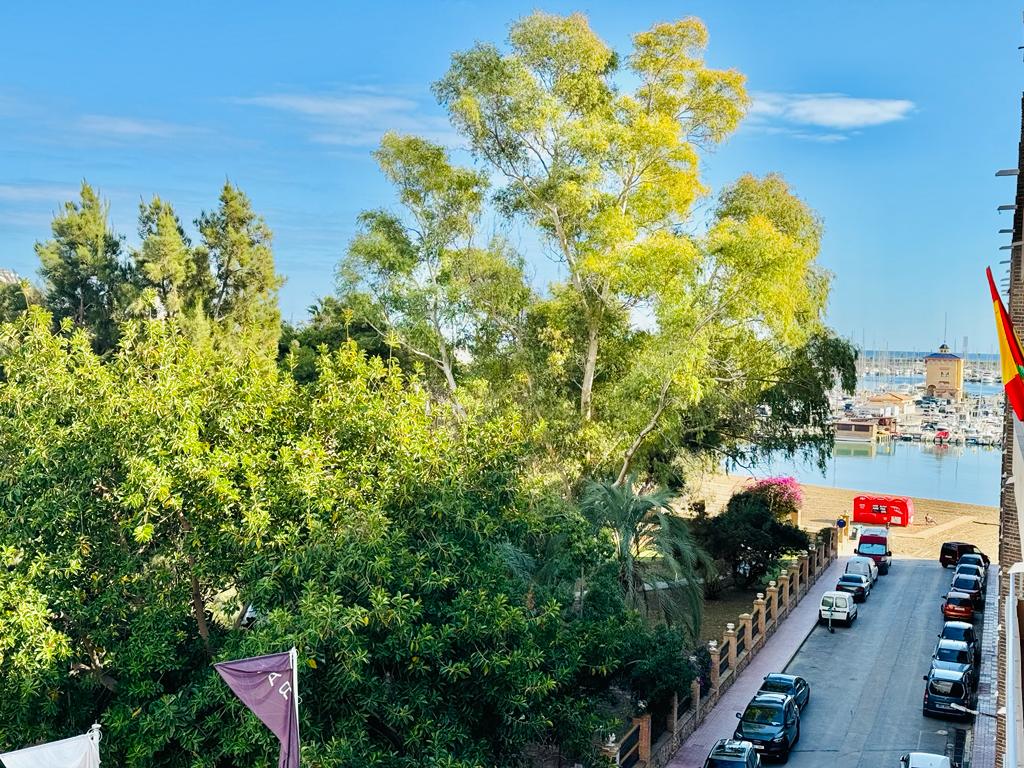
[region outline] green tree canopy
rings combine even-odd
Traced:
[[[109,230],[109,207],[88,183],[82,182],[79,202],[66,202],[52,222],[52,239],[37,244],[35,249],[41,264],[40,271],[45,283],[45,303],[57,321],[70,320],[76,327],[91,328],[97,350],[109,350],[116,341],[117,320],[131,297],[130,273],[122,254],[122,238]]]
[[[595,591],[581,615],[565,592],[517,575],[510,552],[538,558],[555,531],[585,545],[591,530],[578,515],[548,515],[522,487],[522,429],[514,417],[459,422],[393,367],[347,343],[319,361],[316,380],[302,387],[266,357],[193,340],[170,320],[137,322],[124,327],[118,349],[101,361],[84,333],[54,334],[46,314],[32,309],[19,323],[0,327],[0,617],[0,661],[5,671],[5,695],[0,698],[0,750],[73,734],[98,719],[105,727],[105,761],[143,766],[263,766],[273,752],[270,736],[212,674],[211,661],[299,647],[304,755],[312,765],[514,765],[529,745],[552,743],[588,763],[594,759],[592,737],[604,723],[599,699],[617,679],[627,686],[634,657],[655,640],[614,594],[602,603]],[[567,548],[559,561],[566,570],[587,573],[594,559]],[[250,605],[258,618],[246,629],[241,621]]]

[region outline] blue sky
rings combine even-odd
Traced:
[[[538,7],[551,12],[584,11],[595,30],[620,52],[628,51],[630,35],[663,20],[696,14],[710,27],[709,63],[742,70],[756,99],[750,116],[733,138],[703,159],[706,180],[715,191],[743,172],[781,172],[826,222],[821,262],[835,274],[828,318],[837,331],[871,347],[930,349],[941,342],[947,315],[949,342],[959,348],[966,334],[974,351],[994,351],[995,336],[982,268],[997,265],[1010,219],[995,208],[1013,199],[1013,180],[994,178],[995,169],[1014,166],[1020,127],[1022,6],[1007,2],[686,2],[493,3],[461,1],[422,3],[180,3],[4,4],[0,19],[0,266],[35,275],[34,241],[46,238],[52,212],[87,178],[112,203],[111,222],[133,242],[138,201],[156,194],[172,201],[185,221],[212,207],[225,177],[244,188],[274,231],[277,267],[288,279],[280,297],[285,318],[300,320],[315,297],[332,292],[334,267],[350,239],[358,211],[394,203],[369,154],[385,129],[414,132],[447,142],[455,140],[429,88],[445,71],[451,54],[479,40],[502,41],[510,21]],[[553,276],[552,267],[527,236],[512,230],[511,237],[527,252],[539,283]]]

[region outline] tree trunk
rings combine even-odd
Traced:
[[[588,324],[588,342],[584,368],[584,373],[581,386],[580,411],[584,421],[588,422],[592,420],[592,393],[597,364],[599,334],[598,323],[596,319],[590,318]]]

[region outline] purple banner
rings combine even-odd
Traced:
[[[280,740],[279,768],[299,768],[300,760],[298,715],[296,652],[294,648],[288,652],[215,664],[215,669],[238,697]]]

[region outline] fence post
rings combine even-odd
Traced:
[[[787,571],[779,575],[779,590],[782,596],[782,612],[777,615],[777,620],[781,619],[783,613],[784,614],[788,615],[790,606],[789,581],[790,577]]]
[[[700,721],[700,710],[701,691],[699,681],[695,679],[691,683],[691,706],[694,712],[695,723]]]
[[[774,625],[778,623],[779,612],[778,589],[777,583],[775,580],[771,580],[767,589],[768,600],[771,608],[772,616],[771,624]]]
[[[808,586],[812,583],[816,582],[819,572],[820,559],[819,552],[819,545],[816,541],[813,546],[808,548],[808,553],[809,557],[808,564]]]
[[[827,543],[822,541],[819,545],[819,571],[823,572],[828,565],[827,550]]]
[[[677,693],[673,693],[670,710],[668,714],[667,729],[673,736],[676,734],[678,718],[678,703],[679,701]],[[691,692],[692,690],[692,684],[697,682],[695,679],[691,684]],[[699,690],[699,682],[698,684],[698,692]]]
[[[739,620],[744,634],[746,651],[748,658],[753,655],[754,650],[753,646],[751,628],[752,630],[752,617],[750,613],[743,613],[739,615]]]
[[[800,601],[800,578],[801,568],[799,564],[791,564],[789,567],[790,582],[792,586],[792,608]]]
[[[639,726],[638,753],[639,759],[645,764],[649,763],[651,750],[651,717],[650,713],[646,713],[638,717],[633,718],[633,723]]]
[[[759,637],[762,644],[766,643],[766,635],[765,598],[764,593],[759,592],[754,602],[755,610],[758,616],[757,627]]]
[[[732,670],[735,678],[736,672],[736,661],[737,659],[735,623],[727,623],[725,634],[725,638],[729,645],[728,652],[729,668]]]
[[[804,593],[810,588],[810,558],[809,553],[805,551],[799,555],[798,563],[801,573],[800,578]]]
[[[717,691],[720,686],[720,649],[715,639],[708,641],[708,647],[710,658],[710,679],[711,687]]]

